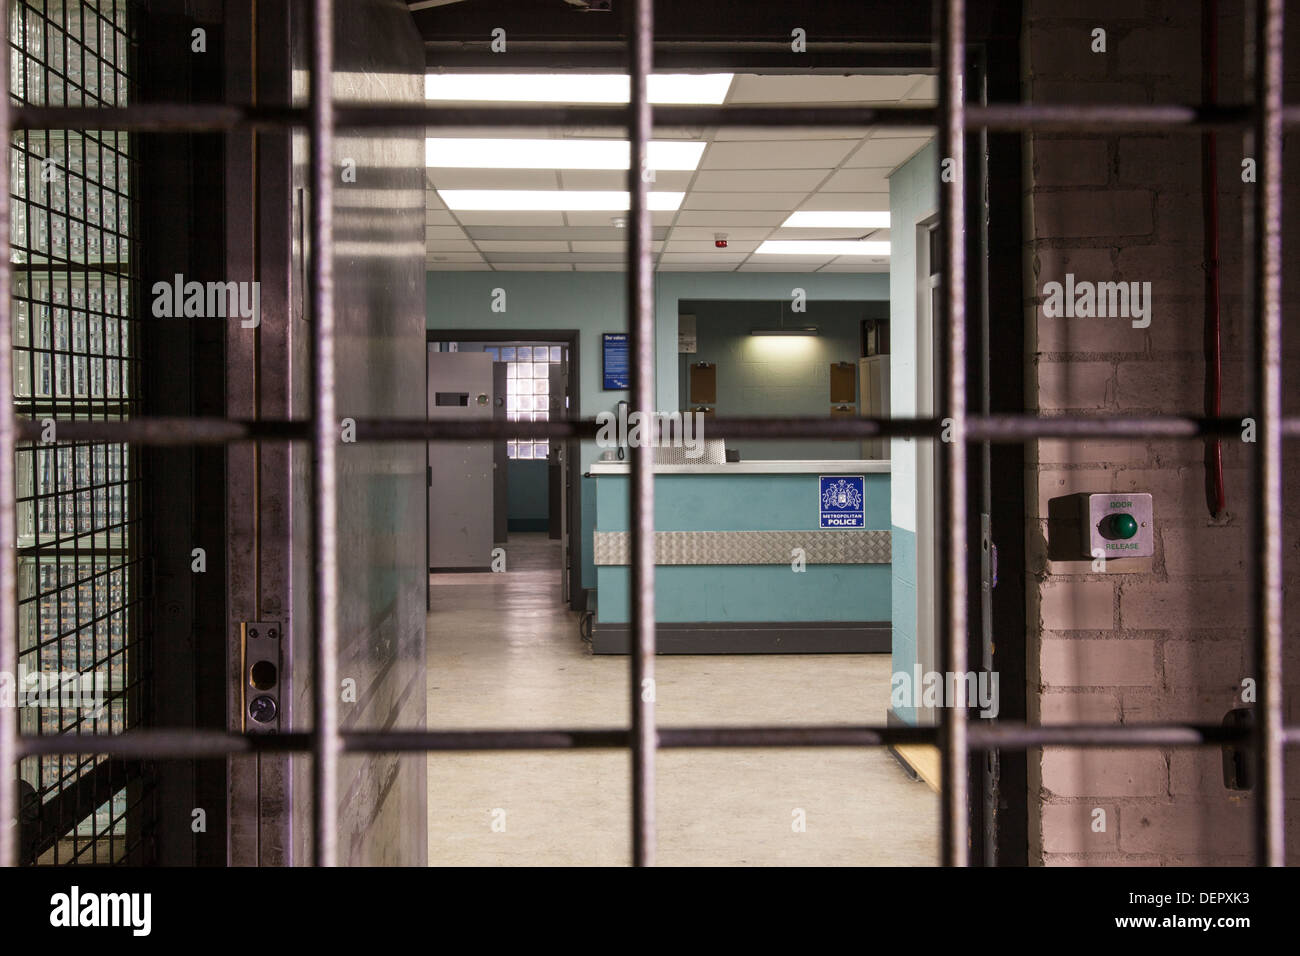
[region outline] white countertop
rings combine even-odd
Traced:
[[[798,474],[802,473],[835,475],[856,474],[889,474],[891,470],[890,460],[836,460],[757,460],[718,464],[656,464],[653,470],[657,474],[694,474],[717,475],[759,474]],[[588,468],[588,475],[624,475],[629,473],[629,461],[596,461]]]

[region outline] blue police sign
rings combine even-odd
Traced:
[[[861,528],[865,527],[864,494],[864,475],[852,476],[820,476],[819,480],[820,504],[820,529],[838,529]]]

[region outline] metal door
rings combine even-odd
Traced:
[[[493,542],[505,546],[508,536],[508,457],[506,440],[500,439],[493,443]],[[508,370],[509,362],[493,362],[492,418],[505,423],[507,419]]]
[[[551,526],[558,529],[562,548],[561,571],[561,584],[562,600],[568,603],[571,588],[570,565],[569,507],[570,481],[570,455],[567,441],[552,441],[550,448],[550,471],[552,488],[556,491],[551,496],[552,506],[558,510],[558,514],[552,514]],[[568,418],[568,348],[563,347],[562,362],[551,364],[549,370],[549,420],[554,421]]]
[[[471,442],[437,442],[428,444],[428,524],[430,569],[488,569],[493,541],[493,442],[483,440]],[[438,352],[432,343],[428,350],[427,407],[430,420],[466,419],[491,421],[493,414],[493,364],[491,354],[480,352]]]

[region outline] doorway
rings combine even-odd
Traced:
[[[502,570],[526,566],[532,570],[553,569],[559,572],[559,599],[574,610],[582,592],[580,535],[574,524],[579,512],[578,482],[570,466],[576,459],[568,441],[554,441],[544,437],[504,439],[477,445],[490,467],[481,480],[467,479],[481,504],[485,484],[491,484],[491,556],[483,570]],[[428,333],[430,356],[463,355],[465,364],[482,355],[478,364],[491,368],[490,416],[497,421],[524,422],[560,421],[573,417],[578,406],[578,376],[572,373],[577,357],[577,331],[477,330],[470,333],[432,332]],[[444,502],[430,496],[431,523]],[[437,444],[430,446],[431,466],[437,452]]]

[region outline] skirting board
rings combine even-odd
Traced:
[[[658,624],[655,629],[658,654],[765,654],[888,653],[891,649],[891,626],[889,622],[704,622]],[[594,654],[627,654],[630,642],[630,627],[626,624],[597,624],[592,629],[592,649]]]

